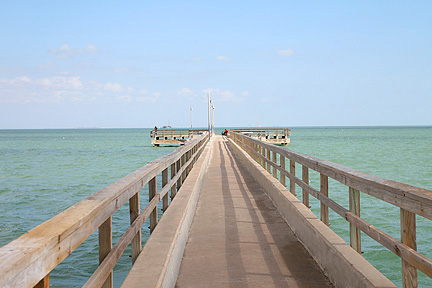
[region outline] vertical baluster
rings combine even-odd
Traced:
[[[35,285],[34,288],[48,288],[50,287],[49,280],[49,274],[48,274]]]
[[[302,166],[302,179],[305,184],[309,184],[309,170],[306,166]],[[310,208],[309,201],[309,193],[303,189],[302,193],[303,203],[306,207]]]
[[[273,157],[272,162],[276,164],[277,164],[277,153],[273,151]],[[277,179],[277,174],[278,170],[274,167],[273,168],[273,177]]]
[[[185,162],[186,156],[184,153],[181,157],[181,167],[183,168],[186,161]],[[181,179],[181,183],[184,183],[186,174],[186,169],[185,169],[182,174]]]
[[[293,195],[296,195],[296,191],[294,190],[296,190],[295,183],[294,179],[290,179],[290,190]],[[294,176],[296,175],[295,170],[295,161],[291,160],[290,161],[290,173],[293,177]]]
[[[181,168],[181,161],[182,163],[181,158],[182,160],[181,156],[180,158],[176,163],[176,173],[178,174]],[[182,175],[180,175],[179,179],[178,177],[177,186],[177,190],[178,192],[182,184]]]
[[[149,181],[149,203],[156,195],[157,191],[157,187],[156,176]],[[157,208],[156,206],[150,215],[150,233],[154,230],[158,222],[158,219]]]
[[[324,196],[328,196],[328,177],[322,174],[320,174],[320,193],[324,195]],[[328,206],[327,206],[321,202],[321,221],[325,224],[329,226],[329,215]]]
[[[401,242],[415,250],[417,250],[416,239],[416,215],[413,213],[401,208],[400,210],[401,218],[400,216],[401,228]],[[406,288],[418,287],[418,274],[417,269],[407,262],[402,259],[402,271],[403,287]]]
[[[99,228],[99,263],[103,263],[102,262],[111,250],[112,248],[112,217],[110,216]],[[109,276],[107,278],[102,286],[104,288],[112,288],[113,286],[113,276],[112,271]]]
[[[162,188],[167,185],[168,181],[168,168],[167,168],[162,171]],[[168,207],[169,203],[169,193],[166,193],[163,197],[163,206],[162,211],[165,212]]]
[[[280,156],[280,165],[283,170],[286,170],[285,157],[281,155]],[[281,173],[280,175],[281,179],[280,181],[283,186],[286,187],[286,178],[285,174]]]
[[[171,179],[173,179],[175,177],[176,173],[176,162],[171,165]],[[173,183],[173,186],[171,188],[171,202],[174,198],[176,193],[176,183]]]
[[[139,190],[136,194],[129,199],[130,221],[131,225],[139,215],[140,213],[140,199],[139,194],[140,196]],[[141,229],[139,229],[137,233],[134,237],[131,242],[132,256],[132,263],[134,263],[140,253],[142,249],[141,233]]]
[[[270,156],[271,152],[270,149],[267,149],[267,159],[270,160],[271,160],[271,154]],[[267,161],[267,172],[270,173],[271,173],[271,166]]]
[[[349,187],[349,204],[350,212],[360,217],[360,192],[357,190],[351,187]],[[362,253],[361,250],[361,230],[354,226],[355,225],[350,224],[350,246],[360,254]]]

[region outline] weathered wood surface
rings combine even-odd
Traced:
[[[56,216],[36,227],[12,242],[0,248],[0,287],[33,287],[83,242],[115,212],[151,180],[164,170],[176,162],[192,147],[199,144],[203,144],[207,136],[203,135],[199,138],[194,139],[186,146],[182,147],[163,157],[151,162],[127,176],[104,188],[95,193]],[[180,167],[179,172],[183,172],[185,167]],[[137,229],[131,237],[133,238],[137,233]],[[172,188],[167,186],[166,191]]]
[[[321,220],[329,226],[328,207],[334,211],[350,223],[351,231],[352,246],[361,254],[360,235],[360,230],[379,243],[403,259],[403,275],[404,287],[417,287],[417,269],[432,278],[432,261],[416,251],[415,236],[415,214],[432,220],[432,191],[425,189],[385,179],[358,171],[339,164],[294,152],[284,148],[264,143],[250,137],[245,136],[239,133],[232,133],[231,137],[245,150],[254,157],[259,157],[258,163],[262,162],[262,167],[271,167],[278,169],[281,174],[289,178],[291,182],[303,189],[303,193],[312,195],[321,202]],[[392,237],[360,218],[360,198],[355,191],[362,192],[401,208],[401,227],[402,233],[400,241]],[[328,197],[328,177],[350,187],[351,201],[349,211]],[[288,171],[266,157],[256,152],[256,144],[263,150],[270,150],[279,154],[302,166],[303,174],[302,179],[295,176],[295,170]],[[320,173],[320,191],[310,186],[308,172],[309,168]]]

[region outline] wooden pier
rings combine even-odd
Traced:
[[[99,239],[99,266],[83,287],[112,287],[114,266],[130,243],[133,267],[121,287],[377,287],[397,287],[361,256],[361,235],[369,237],[402,259],[401,277],[404,287],[418,287],[417,270],[423,271],[432,281],[432,260],[416,250],[416,216],[432,221],[432,191],[372,176],[331,162],[300,154],[232,130],[228,137],[217,135],[211,138],[204,132],[173,152],[146,165],[120,180],[104,188],[8,244],[0,249],[0,287],[49,287],[49,273],[93,233],[98,229]],[[394,238],[360,217],[360,200],[363,193],[375,197],[374,201],[384,201],[400,208],[400,218],[388,220],[400,221],[401,231],[400,240]],[[128,201],[131,224],[113,247],[112,230],[113,214]],[[351,231],[349,244],[330,229],[329,208],[347,222]],[[349,208],[344,207],[329,196],[329,179],[346,185]],[[151,236],[144,246],[140,234],[146,219],[150,219]],[[320,212],[317,218],[310,210],[309,196],[319,199]],[[148,184],[148,205],[140,209],[140,191]],[[319,173],[319,184],[310,184],[309,173]],[[162,203],[163,217],[158,216],[158,202]],[[296,175],[296,166],[301,166],[301,175]],[[298,192],[302,194],[301,201],[295,197]],[[162,182],[158,189],[157,178]]]
[[[202,129],[164,129],[152,130],[150,134],[152,139],[151,144],[155,146],[164,145],[184,145],[188,141],[201,135],[208,130]],[[287,128],[237,128],[227,130],[231,132],[241,133],[267,143],[283,145],[290,143],[291,130]],[[214,133],[219,136],[224,129],[215,129]]]

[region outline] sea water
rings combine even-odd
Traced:
[[[152,161],[173,151],[176,147],[153,147],[150,143],[150,129],[71,129],[67,130],[0,130],[0,246],[5,245],[39,224],[49,219],[88,196]],[[377,176],[432,190],[432,127],[328,127],[306,128],[292,128],[291,144],[286,147],[297,152],[338,163]],[[51,287],[81,287],[98,266],[98,240],[96,231],[50,274]],[[400,240],[400,212],[398,208],[369,196],[361,194],[361,214],[364,219],[393,237]],[[400,258],[362,234],[362,255],[397,285],[401,287]],[[432,222],[417,216],[417,229],[418,251],[432,259]],[[127,204],[113,215],[113,243],[117,241],[129,224]],[[131,266],[130,248],[128,248],[115,267],[114,286],[119,287],[126,276]],[[348,191],[346,186],[330,179],[329,196],[348,209]],[[330,227],[342,236],[345,241],[349,241],[348,222],[330,211]],[[420,287],[432,286],[431,279],[419,272]],[[311,172],[311,186],[319,187],[319,174]],[[148,194],[146,186],[141,193],[141,209],[146,205]],[[311,196],[312,211],[319,216],[319,203]],[[142,229],[144,242],[148,237],[148,229]],[[297,167],[296,175],[301,175],[301,167]],[[297,195],[301,200],[301,191],[297,186]]]

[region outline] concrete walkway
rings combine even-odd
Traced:
[[[191,228],[176,285],[180,288],[185,287],[333,287],[331,283],[297,239],[289,227],[261,188],[244,169],[241,163],[232,152],[228,142],[220,136],[216,136],[212,144],[212,153],[209,166],[204,180],[196,213]]]

